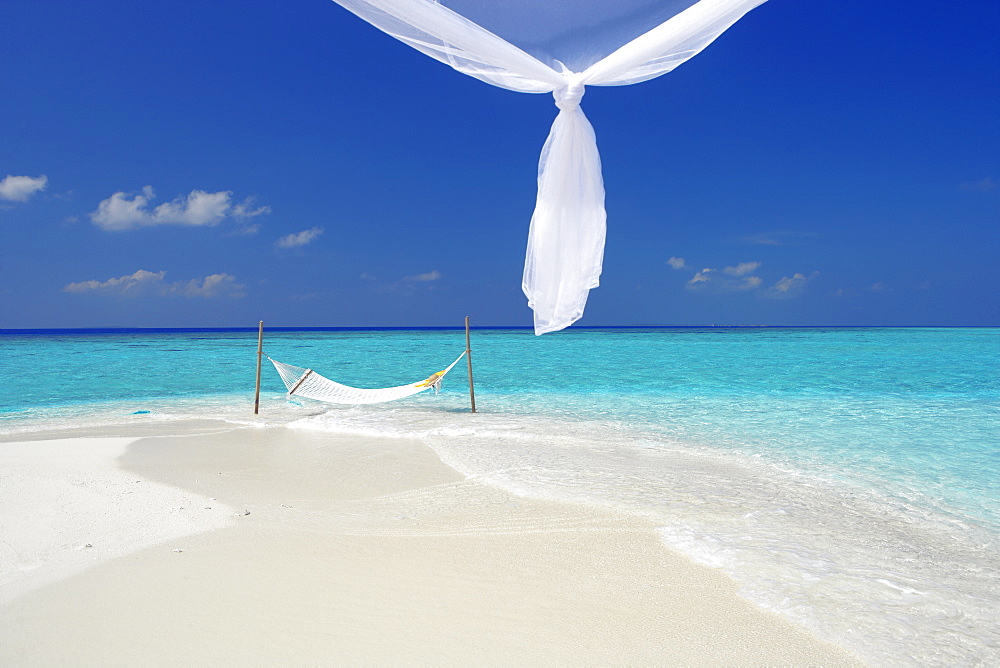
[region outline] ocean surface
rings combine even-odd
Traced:
[[[474,329],[472,343],[478,414],[470,415],[465,362],[450,373],[439,396],[429,391],[395,403],[354,407],[286,399],[279,377],[265,358],[260,418],[252,415],[257,330],[1,330],[0,433],[9,437],[52,428],[138,424],[211,416],[243,424],[420,439],[462,473],[524,495],[604,506],[649,517],[658,525],[665,544],[729,573],[740,585],[742,595],[769,610],[783,614],[876,665],[1000,665],[1000,329],[736,328],[573,329],[537,338],[527,329]],[[264,350],[272,357],[356,387],[384,387],[420,380],[450,363],[465,348],[464,330],[268,330]]]

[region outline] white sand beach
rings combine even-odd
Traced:
[[[338,436],[279,427],[237,427],[221,422],[204,421],[88,431],[80,430],[8,438],[0,444],[0,665],[261,665],[286,664],[587,665],[860,665],[855,657],[739,597],[735,583],[721,572],[694,563],[665,547],[650,521],[587,506],[525,499],[464,476],[442,463],[431,449],[416,441]]]

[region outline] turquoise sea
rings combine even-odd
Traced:
[[[440,395],[427,392],[395,403],[355,407],[286,400],[280,378],[265,360],[261,416],[252,415],[257,331],[252,328],[219,330],[0,330],[5,372],[0,387],[0,434],[9,437],[58,427],[130,425],[211,416],[241,424],[420,439],[461,472],[520,494],[604,506],[649,517],[659,526],[665,544],[733,575],[745,596],[765,608],[784,614],[876,665],[998,665],[1000,657],[1000,329],[868,328],[577,328],[538,338],[526,329],[473,329],[472,342],[478,414],[470,414],[464,361],[447,377]],[[266,331],[265,353],[355,387],[382,387],[420,380],[450,363],[465,347],[464,330],[379,330],[286,329]]]

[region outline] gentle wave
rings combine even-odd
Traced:
[[[289,427],[381,438],[414,438],[428,444],[444,461],[464,474],[526,496],[602,506],[646,516],[658,524],[665,543],[698,561],[727,571],[741,586],[741,594],[763,607],[797,620],[819,636],[848,648],[878,665],[936,665],[993,661],[1000,657],[1000,634],[994,621],[1000,602],[1000,546],[989,527],[959,519],[962,515],[927,498],[907,499],[771,463],[759,457],[720,452],[699,444],[665,440],[657,434],[586,421],[504,415],[459,415],[427,410],[399,408],[375,412],[352,409],[336,410],[292,421]]]

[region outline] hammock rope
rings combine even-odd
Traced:
[[[437,392],[445,375],[466,355],[467,351],[463,351],[447,368],[419,381],[394,387],[365,389],[344,385],[328,379],[310,369],[279,362],[268,356],[266,357],[274,366],[286,387],[288,397],[293,396],[340,404],[365,404],[380,403],[405,398],[432,388]]]

